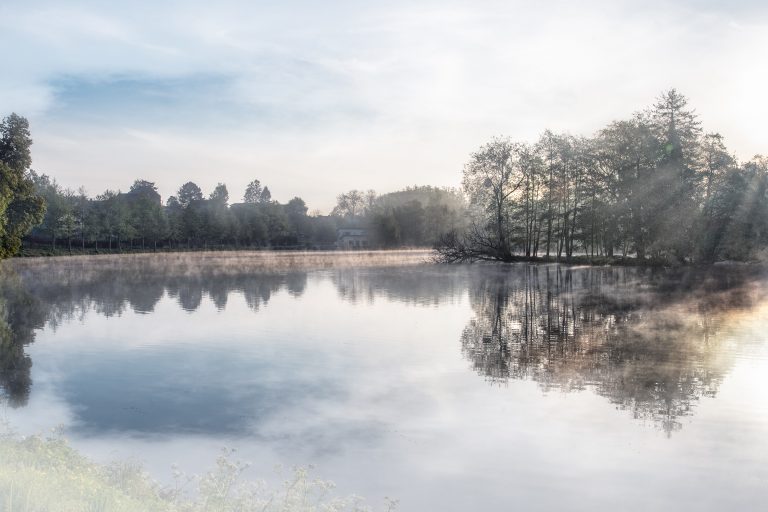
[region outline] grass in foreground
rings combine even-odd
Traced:
[[[166,488],[154,482],[139,465],[125,462],[102,465],[91,462],[75,450],[61,436],[20,438],[4,434],[0,439],[0,512],[249,512],[253,511],[274,512],[353,512],[370,510],[358,496],[338,497],[333,494],[334,485],[330,482],[312,478],[306,468],[294,468],[280,488],[272,488],[263,481],[246,480],[243,475],[248,466],[233,459],[233,451],[226,449],[217,460],[214,468],[203,476],[186,476],[174,468],[175,485]],[[385,500],[386,510],[394,510],[395,502]]]

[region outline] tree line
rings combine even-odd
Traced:
[[[82,188],[76,193],[59,185],[50,177],[32,172],[31,178],[39,195],[44,199],[47,209],[41,223],[32,229],[27,241],[33,244],[57,247],[111,251],[173,249],[207,249],[219,247],[269,247],[273,248],[292,247],[331,246],[336,240],[335,224],[326,216],[308,216],[306,203],[298,196],[283,204],[272,200],[270,190],[255,179],[247,187],[242,202],[230,204],[228,187],[220,182],[207,196],[195,182],[184,183],[164,204],[154,183],[143,179],[136,179],[127,192],[108,190],[94,198],[88,197]]]
[[[747,260],[764,256],[768,240],[768,159],[759,155],[746,162],[740,162],[728,151],[720,133],[704,133],[697,115],[678,90],[664,91],[655,104],[628,119],[613,122],[591,138],[545,132],[535,144],[517,142],[505,137],[495,138],[471,155],[464,169],[462,185],[471,205],[467,230],[449,232],[436,246],[445,261],[490,260],[511,261],[520,258],[571,260],[575,257],[608,259],[627,258],[665,262],[710,262],[720,260]]]
[[[545,131],[536,143],[517,142],[505,137],[495,138],[472,154],[463,171],[462,190],[415,186],[387,194],[354,189],[339,195],[331,215],[309,214],[305,201],[297,196],[284,204],[274,200],[268,187],[253,179],[238,202],[230,203],[229,190],[222,182],[206,195],[194,182],[185,183],[163,203],[154,182],[138,178],[127,192],[108,190],[95,197],[61,187],[54,179],[31,170],[31,137],[27,120],[13,113],[0,122],[0,258],[17,253],[23,243],[32,249],[107,251],[216,248],[335,248],[339,228],[362,227],[370,247],[435,246],[444,261],[539,259],[570,261],[574,259],[605,260],[629,259],[662,262],[709,262],[721,260],[748,260],[766,256],[768,241],[768,159],[761,156],[740,163],[728,150],[720,133],[704,133],[696,112],[688,107],[686,98],[674,89],[662,93],[655,104],[627,119],[613,122],[589,138]]]
[[[335,218],[340,220],[340,225],[347,227],[360,227],[366,229],[374,246],[388,248],[407,246],[414,247],[431,247],[445,234],[465,228],[467,205],[461,191],[449,188],[441,188],[430,186],[413,186],[399,191],[378,195],[372,190],[365,192],[358,190],[352,190],[338,196],[336,205],[331,214]]]
[[[338,228],[356,227],[365,229],[369,247],[431,246],[442,235],[460,227],[465,217],[464,199],[459,191],[432,187],[413,187],[380,196],[374,191],[351,190],[338,196],[336,205],[330,215],[310,214],[304,200],[297,196],[283,204],[273,199],[269,188],[256,179],[248,184],[240,202],[231,202],[227,185],[220,183],[206,195],[195,182],[184,182],[175,194],[163,202],[154,182],[137,178],[126,192],[109,190],[90,198],[83,187],[76,191],[60,186],[56,180],[31,168],[31,136],[27,119],[11,113],[0,126],[0,258],[18,253],[23,243],[29,254],[54,254],[58,252],[120,252],[125,251],[260,248],[283,249],[331,249],[336,247]]]
[[[207,195],[193,182],[186,182],[163,204],[154,182],[137,179],[127,192],[108,191],[90,199],[82,188],[77,192],[62,187],[48,176],[30,171],[29,176],[35,190],[47,206],[41,222],[32,229],[24,242],[33,247],[68,250],[133,251],[166,249],[181,250],[224,248],[331,249],[336,247],[338,228],[357,227],[365,229],[371,247],[432,246],[439,236],[459,226],[462,218],[463,198],[455,191],[430,187],[417,187],[382,195],[370,191],[364,194],[356,190],[341,194],[331,215],[310,214],[303,199],[295,197],[283,205],[272,199],[270,189],[255,179],[247,186],[242,201],[230,204],[227,186],[221,182]]]

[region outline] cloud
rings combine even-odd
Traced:
[[[673,85],[688,95],[709,130],[719,130],[742,159],[760,151],[768,108],[761,91],[767,74],[759,65],[766,42],[766,8],[755,2],[692,1],[675,3],[589,2],[392,2],[379,6],[349,2],[225,3],[212,6],[203,2],[135,2],[129,7],[96,2],[69,2],[66,8],[55,2],[10,2],[0,9],[0,45],[11,47],[0,83],[0,112],[18,111],[32,118],[36,165],[73,188],[82,183],[94,193],[108,186],[126,188],[138,174],[157,180],[165,196],[189,178],[209,189],[219,180],[238,190],[256,175],[284,200],[298,193],[313,207],[329,209],[337,192],[354,187],[387,190],[415,183],[457,185],[465,156],[488,138],[501,133],[532,141],[545,127],[584,135],[649,104],[660,91]]]

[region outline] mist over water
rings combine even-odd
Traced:
[[[5,404],[2,415],[17,432],[34,433],[61,426],[75,447],[97,460],[136,458],[162,481],[173,462],[197,472],[226,444],[252,462],[254,476],[269,476],[273,464],[314,464],[343,490],[376,499],[386,496],[400,498],[400,510],[491,508],[609,510],[621,501],[623,510],[672,509],[677,502],[712,511],[739,504],[748,509],[768,497],[768,406],[763,397],[768,380],[768,346],[763,326],[768,310],[766,274],[749,266],[668,269],[507,265],[442,266],[429,264],[427,252],[404,252],[396,254],[298,255],[208,254],[24,260],[3,263],[0,302],[5,322],[0,333],[0,390]]]

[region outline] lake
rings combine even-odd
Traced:
[[[0,265],[0,306],[7,323],[0,356],[1,415],[13,430],[26,435],[59,428],[74,447],[96,461],[137,460],[159,481],[168,481],[173,463],[191,473],[206,471],[224,446],[237,449],[238,458],[252,462],[248,476],[272,478],[275,466],[314,465],[313,473],[336,482],[339,493],[363,495],[371,505],[379,505],[386,496],[399,500],[400,511],[527,510],[763,510],[768,494],[768,277],[752,267],[731,265],[675,269],[588,267],[519,264],[446,266],[424,263],[426,254],[405,252],[385,255],[279,255],[219,253],[13,260]]]

